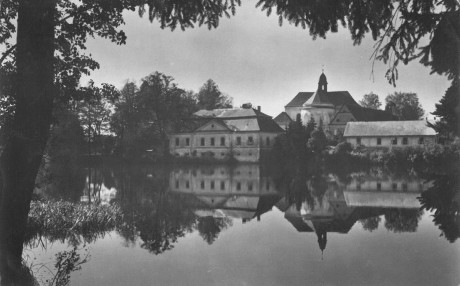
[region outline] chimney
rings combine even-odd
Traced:
[[[261,111],[261,106],[257,106],[257,109],[260,113]]]

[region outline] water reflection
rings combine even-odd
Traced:
[[[147,253],[158,255],[172,250],[192,233],[198,233],[205,244],[215,244],[223,234],[237,225],[245,224],[242,229],[247,232],[256,231],[259,221],[273,220],[273,210],[282,215],[283,224],[299,232],[313,235],[321,252],[340,250],[328,247],[328,235],[348,235],[352,230],[374,232],[381,227],[395,234],[417,232],[424,211],[433,212],[433,222],[439,229],[439,233],[451,243],[455,242],[460,235],[460,204],[459,177],[457,173],[439,174],[392,173],[377,169],[341,174],[298,167],[278,171],[254,164],[232,166],[190,166],[173,168],[162,166],[84,166],[79,171],[71,169],[79,189],[64,190],[59,195],[56,182],[43,180],[38,185],[36,192],[44,204],[53,198],[66,198],[73,203],[67,207],[73,209],[79,207],[85,212],[103,207],[116,207],[121,215],[111,224],[95,223],[84,226],[67,226],[63,223],[54,223],[55,227],[46,227],[37,222],[40,216],[54,211],[39,214],[31,211],[25,232],[20,233],[21,226],[11,218],[12,211],[3,204],[3,213],[0,236],[0,273],[2,285],[9,285],[22,275],[21,253],[24,244],[27,248],[36,248],[41,244],[41,251],[46,252],[44,241],[65,243],[73,249],[111,238],[105,235],[114,232],[123,239],[125,247],[138,247]],[[274,223],[272,232],[282,232],[281,228]],[[10,233],[16,233],[14,240]]]

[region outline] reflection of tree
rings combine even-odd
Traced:
[[[416,209],[415,210],[411,209],[390,209],[385,211],[385,228],[390,231],[397,233],[404,232],[415,232],[418,226],[418,222],[423,214],[423,211]]]
[[[374,216],[376,217],[371,217],[359,220],[362,225],[364,230],[371,232],[377,229],[381,220],[380,216]]]
[[[428,179],[433,180],[433,184],[429,189],[422,193],[419,199],[423,208],[430,211],[434,211],[433,221],[439,228],[448,241],[454,243],[460,236],[460,207],[458,199],[460,196],[459,173],[454,172],[446,175],[434,175],[429,177]]]
[[[221,231],[231,225],[231,220],[226,217],[219,218],[215,218],[211,216],[199,218],[198,219],[197,229],[202,237],[208,244],[212,244],[218,237]]]

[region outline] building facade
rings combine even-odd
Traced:
[[[236,108],[232,109],[201,110],[195,113],[193,119],[198,127],[188,132],[171,134],[169,144],[170,153],[175,156],[192,157],[209,157],[219,159],[227,159],[231,157],[239,161],[256,162],[268,152],[273,146],[276,137],[283,132],[282,128],[269,116],[256,109],[248,108]]]
[[[436,132],[431,128],[422,120],[417,120],[415,121],[387,121],[365,122],[348,122],[345,129],[344,136],[345,140],[353,146],[380,147],[390,148],[397,147],[422,146],[425,144],[436,143]]]

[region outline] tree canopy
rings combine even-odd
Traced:
[[[228,96],[221,92],[217,84],[211,79],[209,79],[202,86],[197,94],[198,107],[209,110],[221,108],[232,108],[232,98],[228,97]]]
[[[408,92],[396,92],[389,95],[385,98],[386,104],[386,109],[392,105],[392,113],[400,120],[418,120],[423,118],[425,112],[421,106],[419,102],[418,97],[416,93]]]
[[[366,94],[364,95],[362,100],[359,101],[359,104],[364,107],[369,108],[376,109],[380,109],[380,107],[382,104],[379,99],[379,96],[376,94],[372,92],[368,94]]]

